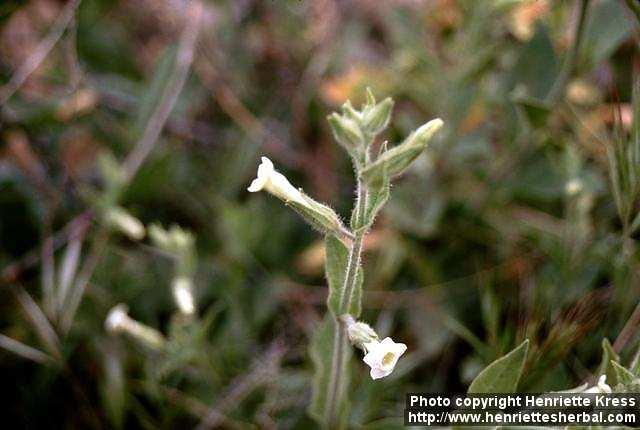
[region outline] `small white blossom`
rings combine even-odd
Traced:
[[[597,384],[592,387],[585,390],[584,393],[609,394],[612,393],[612,388],[607,384],[606,383],[606,375],[601,375],[598,380]]]
[[[195,305],[192,290],[191,280],[185,277],[178,277],[173,280],[173,290],[174,298],[179,309],[183,313],[187,315],[192,315],[195,311]]]
[[[374,341],[364,345],[366,354],[362,360],[371,367],[370,375],[372,379],[380,379],[392,373],[399,358],[406,351],[407,347],[404,343],[395,343],[391,338],[387,337],[380,342]]]
[[[108,314],[105,323],[105,327],[108,332],[114,333],[121,332],[127,325],[130,319],[128,315],[128,307],[124,304],[121,303],[112,308]]]
[[[565,184],[565,191],[567,195],[572,196],[576,195],[582,191],[583,187],[583,183],[581,179],[577,178],[574,178],[570,180]]]
[[[256,192],[265,190],[280,199],[286,202],[292,201],[305,206],[309,206],[308,202],[304,199],[301,192],[292,185],[284,175],[275,170],[272,162],[266,157],[261,157],[262,163],[258,166],[257,178],[253,180],[248,189],[249,192]]]
[[[105,327],[107,331],[114,334],[121,333],[125,333],[145,344],[155,349],[163,349],[165,341],[163,335],[158,331],[139,322],[129,317],[128,312],[128,307],[124,304],[118,304],[110,310],[105,321]]]

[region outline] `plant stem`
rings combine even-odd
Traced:
[[[578,58],[579,51],[584,32],[586,21],[587,11],[590,0],[580,0],[580,9],[578,21],[575,32],[573,43],[567,55],[564,63],[560,72],[546,98],[546,102],[547,102],[553,105],[561,98],[566,86],[574,71]]]
[[[363,229],[356,229],[355,236],[350,250],[340,302],[339,315],[336,315],[334,339],[330,378],[327,390],[327,398],[325,414],[325,426],[332,429],[338,427],[338,402],[340,395],[343,376],[342,372],[346,351],[346,335],[344,325],[338,317],[349,312],[351,305],[351,299],[357,278],[357,273],[360,266],[364,237],[367,232]],[[356,210],[354,214],[356,227],[362,225],[368,198],[368,193],[362,181],[358,179]]]

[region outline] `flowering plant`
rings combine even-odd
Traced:
[[[425,149],[433,136],[444,125],[441,119],[435,119],[418,128],[402,143],[390,149],[385,141],[376,157],[371,154],[376,138],[389,124],[394,103],[389,97],[378,104],[371,91],[367,89],[367,100],[361,110],[356,110],[348,100],[342,107],[342,113],[329,114],[328,119],[335,140],[344,148],[351,158],[357,176],[357,191],[349,229],[345,228],[340,218],[330,207],[316,201],[292,185],[284,175],[276,170],[270,159],[263,157],[256,176],[247,191],[254,192],[264,190],[285,202],[325,235],[326,263],[326,276],[329,286],[327,305],[330,311],[317,331],[311,347],[311,354],[316,368],[313,399],[310,409],[311,415],[324,426],[330,428],[342,427],[347,417],[345,394],[349,383],[347,368],[350,351],[346,344],[350,342],[364,351],[363,361],[370,367],[371,378],[375,380],[390,375],[407,347],[387,337],[380,341],[377,333],[367,324],[356,320],[360,315],[363,277],[361,259],[364,238],[390,195],[390,179],[406,170]]]

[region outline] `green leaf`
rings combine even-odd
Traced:
[[[616,373],[617,383],[627,386],[632,384],[636,378],[633,373],[615,361],[611,360],[610,363],[611,366]],[[611,385],[611,382],[608,383]]]
[[[534,99],[543,100],[552,88],[558,73],[559,65],[549,33],[549,28],[545,25],[537,25],[535,34],[530,40],[519,49],[519,54],[518,59],[511,71],[513,81],[513,88],[523,87],[524,93]]]
[[[388,175],[384,175],[381,187],[372,191],[369,200],[365,213],[364,220],[363,219],[364,225],[368,230],[373,224],[377,215],[387,202],[390,196],[390,183]]]
[[[602,360],[598,371],[598,375],[606,374],[608,384],[612,386],[617,385],[618,381],[617,377],[617,373],[615,369],[611,363],[615,362],[619,363],[619,358],[618,354],[614,351],[608,339],[604,338],[602,342]]]
[[[511,393],[515,392],[522,373],[528,350],[529,341],[525,340],[522,344],[504,356],[498,359],[485,368],[474,380],[469,387],[468,393]]]
[[[349,256],[349,249],[338,239],[332,235],[327,237],[325,242],[326,254],[325,268],[329,289],[329,293],[327,301],[327,305],[334,316],[338,316],[341,314],[340,307],[340,303],[344,287],[344,279]],[[356,282],[351,297],[351,304],[347,312],[356,318],[360,315],[363,277],[362,268],[359,266],[356,276]]]
[[[315,370],[313,379],[312,394],[312,400],[308,410],[309,414],[322,425],[324,423],[327,406],[327,396],[331,375],[331,369],[334,345],[334,337],[336,333],[336,320],[331,314],[327,314],[324,320],[318,327],[314,333],[310,348],[310,356]],[[338,413],[339,419],[339,427],[343,427],[346,422],[348,407],[348,401],[346,394],[350,379],[347,366],[351,353],[351,348],[347,347],[345,349],[347,353],[343,354],[341,385],[340,393],[338,393],[338,399],[336,403],[340,409]]]
[[[626,9],[618,0],[604,0],[599,2],[594,2],[593,6],[590,11],[580,55],[587,58],[591,64],[595,65],[609,57],[628,37],[633,28],[632,21],[628,19]]]

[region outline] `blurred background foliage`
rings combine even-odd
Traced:
[[[189,320],[177,315],[170,288],[171,264],[147,239],[137,242],[119,234],[104,234],[94,217],[99,154],[110,153],[122,161],[141,137],[181,56],[179,41],[187,21],[185,0],[84,0],[76,8],[57,0],[6,1],[0,5],[0,75],[4,94],[0,122],[0,328],[5,349],[9,338],[35,348],[20,355],[0,350],[2,420],[19,428],[174,428],[315,428],[306,411],[310,398],[309,339],[326,309],[321,238],[275,198],[245,192],[262,154],[268,156],[295,183],[348,218],[355,184],[348,158],[333,141],[325,117],[348,99],[360,105],[368,85],[380,99],[391,95],[397,103],[387,139],[393,144],[434,116],[445,120],[444,132],[408,173],[394,183],[391,199],[366,242],[364,316],[383,336],[391,334],[410,348],[392,376],[374,383],[360,361],[352,361],[351,427],[395,428],[407,391],[463,392],[478,371],[528,337],[531,348],[520,389],[533,392],[565,389],[591,379],[600,361],[602,338],[608,337],[622,357],[632,357],[638,346],[638,253],[633,229],[619,217],[611,188],[607,151],[632,137],[634,69],[638,66],[638,21],[633,12],[634,0],[517,1],[513,0],[270,0],[204,1],[197,43],[188,78],[154,148],[118,201],[145,224],[179,225],[195,234],[198,259],[194,281],[198,317]],[[83,262],[93,253],[99,256],[71,328],[40,320],[32,305],[43,303],[42,283],[51,269],[42,258],[53,245],[56,273],[67,271],[73,242]],[[107,335],[103,323],[109,308],[126,302],[131,317],[163,332],[170,342],[165,352],[155,352],[129,338]],[[75,13],[53,48],[14,93],[5,92],[21,65],[30,59],[67,9]]]

